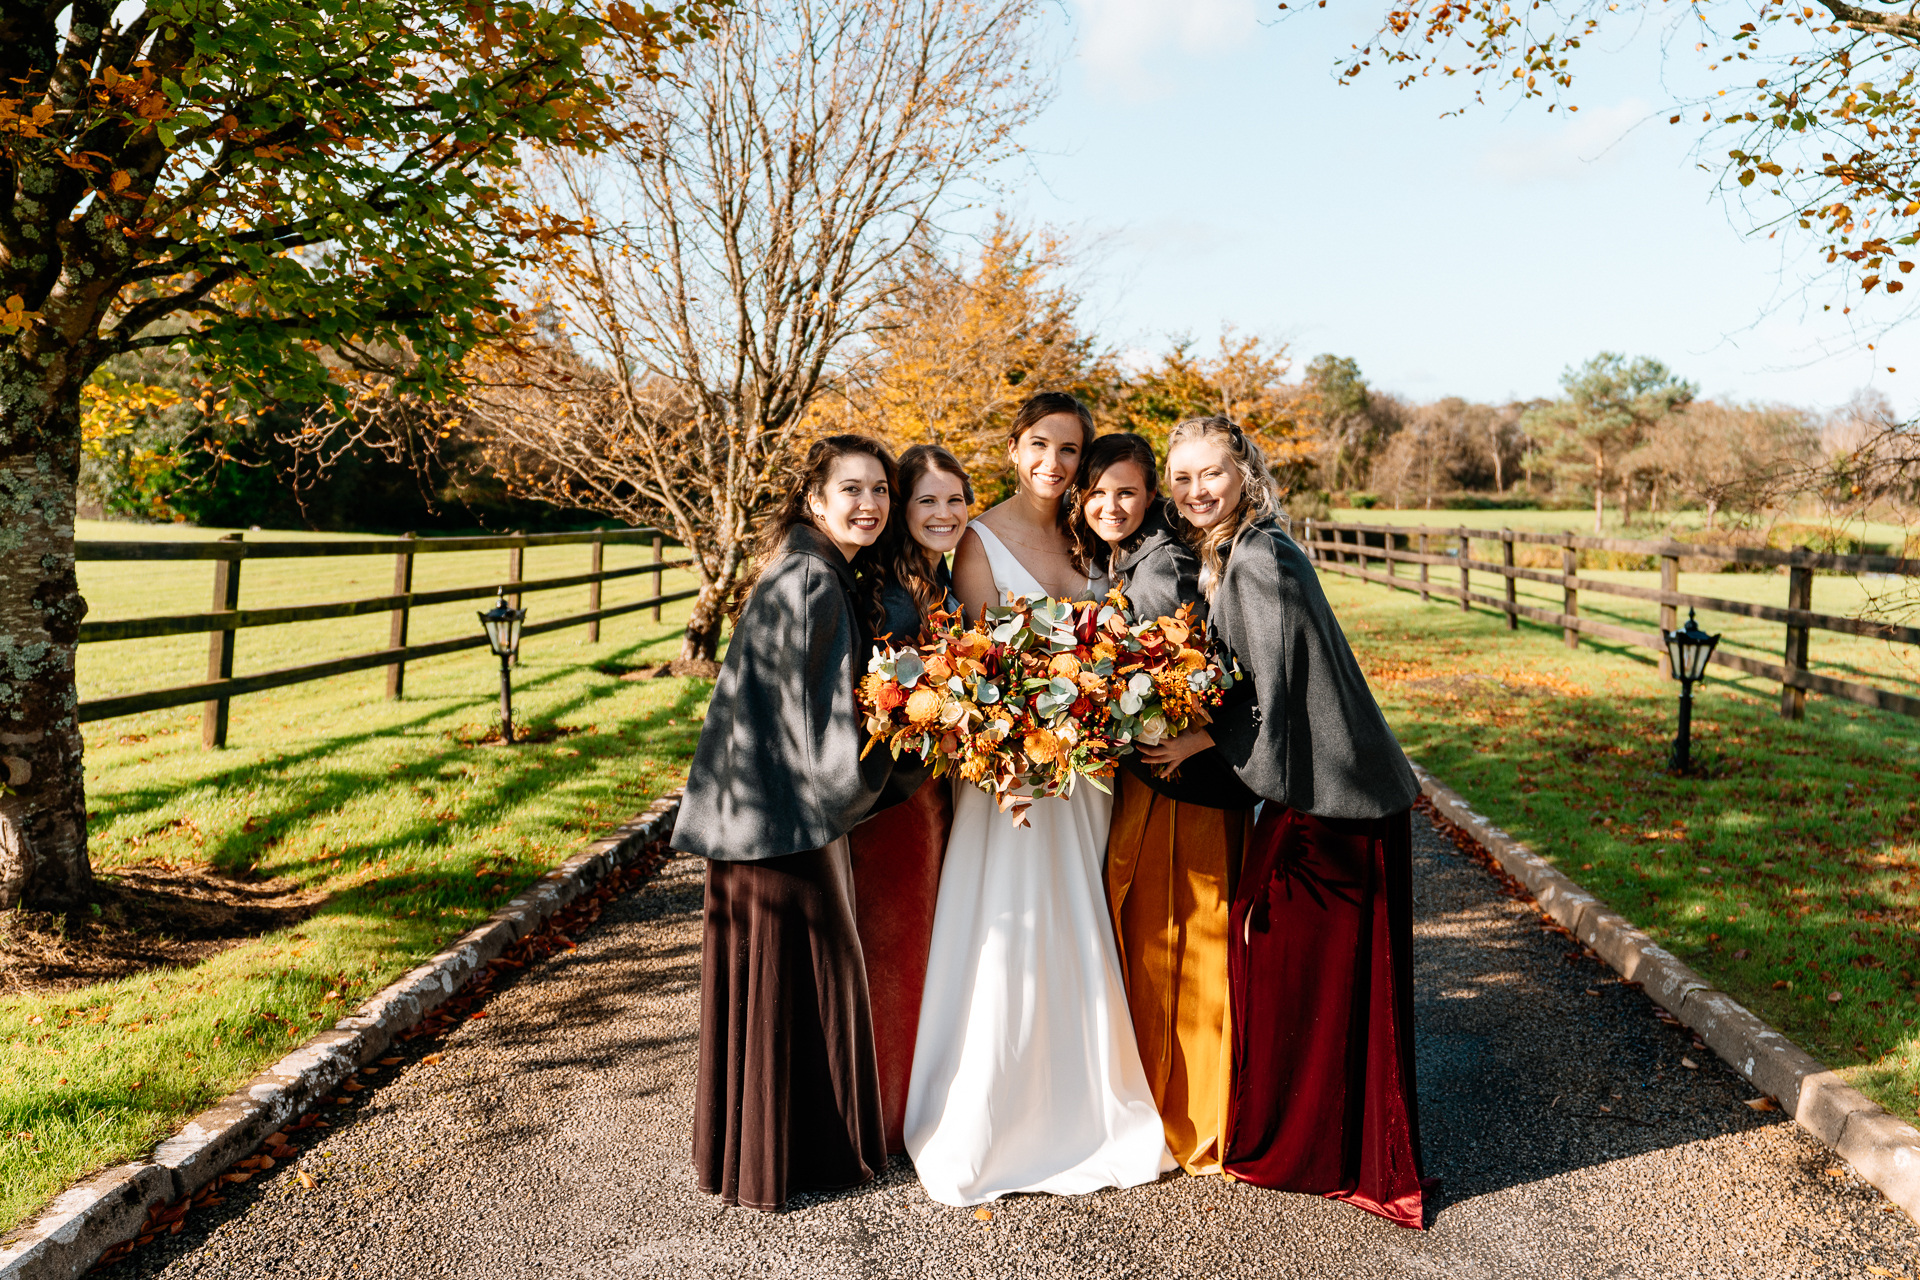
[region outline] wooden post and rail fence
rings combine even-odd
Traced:
[[[681,545],[655,529],[468,537],[249,543],[237,532],[211,542],[79,541],[75,558],[84,561],[213,561],[213,597],[209,612],[81,624],[81,644],[203,633],[210,635],[206,682],[84,701],[77,708],[82,723],[196,703],[203,704],[202,734],[205,747],[222,747],[226,743],[230,700],[236,696],[385,667],[387,697],[402,697],[407,663],[488,645],[483,633],[424,644],[408,644],[409,615],[413,609],[452,602],[486,600],[502,590],[517,604],[523,593],[587,586],[588,612],[525,625],[523,638],[584,625],[590,641],[598,639],[600,621],[649,609],[657,622],[663,605],[695,597],[697,588],[663,595],[663,574],[692,565],[691,559],[665,560],[664,548]],[[254,609],[238,608],[241,568],[247,560],[392,555],[395,564],[392,595],[337,602]],[[238,632],[250,628],[390,613],[387,649],[238,677],[232,673]],[[423,592],[413,591],[414,560],[423,554],[507,550],[507,574],[484,585]],[[591,548],[588,572],[533,580],[523,579],[526,549],[575,545]],[[612,607],[601,607],[605,582],[648,575],[653,579],[650,598]],[[652,562],[615,570],[604,569],[603,554],[607,544],[651,546]]]
[[[1582,592],[1658,603],[1662,630],[1676,628],[1682,606],[1784,624],[1783,662],[1773,663],[1716,648],[1710,661],[1781,684],[1780,716],[1801,720],[1809,691],[1908,716],[1920,716],[1920,697],[1809,671],[1810,635],[1816,630],[1920,646],[1920,628],[1811,611],[1814,571],[1920,577],[1920,560],[1895,556],[1825,554],[1802,548],[1783,550],[1457,527],[1399,526],[1305,520],[1300,542],[1321,569],[1420,594],[1423,603],[1438,595],[1454,599],[1468,612],[1477,604],[1504,615],[1509,631],[1523,618],[1561,629],[1565,646],[1575,648],[1583,635],[1657,650],[1662,675],[1671,675],[1663,636],[1581,615],[1579,604]],[[1786,568],[1787,588],[1784,608],[1678,591],[1679,562],[1685,558]],[[1658,558],[1659,588],[1579,576],[1577,558],[1583,549]],[[1561,588],[1562,606],[1558,611],[1519,601],[1515,587],[1520,579]],[[1559,572],[1516,565],[1516,543],[1560,548]],[[1473,590],[1472,573],[1496,576],[1503,586],[1499,596]],[[1437,580],[1434,569],[1457,569],[1459,586]],[[1475,557],[1475,547],[1500,546],[1499,560]],[[1397,569],[1403,564],[1417,567],[1417,574],[1402,578]],[[1449,540],[1458,544],[1451,552],[1435,548]]]

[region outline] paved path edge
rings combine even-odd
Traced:
[[[109,1248],[135,1237],[147,1220],[149,1208],[196,1193],[360,1068],[384,1052],[401,1032],[411,1029],[513,943],[543,927],[548,919],[598,884],[609,872],[632,863],[657,838],[670,833],[682,796],[675,789],[625,824],[550,870],[477,927],[373,996],[356,1013],[318,1034],[159,1143],[147,1159],[110,1168],[69,1188],[0,1248],[0,1280],[66,1280],[86,1273]]]
[[[1463,797],[1411,760],[1425,795],[1443,815],[1475,837],[1505,871],[1530,891],[1544,913],[1574,934],[1625,979],[1636,983],[1762,1092],[1775,1098],[1799,1125],[1827,1145],[1916,1222],[1920,1224],[1920,1131],[1884,1110],[1778,1031],[1663,948],[1596,897],[1471,807]]]

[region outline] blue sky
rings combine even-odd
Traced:
[[[1072,42],[1056,100],[1027,134],[1027,170],[1010,184],[1009,203],[1021,216],[1065,229],[1092,252],[1086,319],[1121,349],[1155,350],[1175,331],[1210,342],[1224,323],[1289,342],[1300,360],[1325,350],[1356,358],[1374,385],[1422,401],[1453,393],[1486,400],[1554,394],[1561,369],[1605,348],[1660,358],[1711,396],[1831,407],[1862,385],[1878,386],[1905,413],[1920,407],[1920,332],[1857,334],[1819,304],[1833,299],[1830,283],[1802,291],[1807,241],[1744,236],[1741,212],[1722,203],[1694,151],[1697,134],[1666,123],[1674,85],[1708,83],[1688,51],[1663,57],[1659,30],[1622,31],[1589,46],[1575,117],[1503,99],[1448,120],[1439,116],[1464,98],[1459,79],[1399,92],[1378,65],[1352,87],[1333,82],[1334,56],[1365,35],[1372,10],[1350,2],[1279,21],[1272,0],[1065,0],[1049,20]],[[1893,317],[1857,307],[1855,320]]]

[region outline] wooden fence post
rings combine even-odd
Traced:
[[[1430,602],[1430,593],[1428,589],[1428,585],[1430,578],[1430,566],[1423,558],[1419,565],[1420,598],[1423,604]],[[1418,535],[1418,544],[1419,554],[1424,558],[1429,552],[1429,536],[1424,532]]]
[[[603,573],[603,545],[602,530],[595,530],[595,535],[591,545],[591,572],[596,575]],[[589,612],[596,613],[602,608],[602,582],[597,576],[590,585],[589,598]],[[600,623],[597,617],[587,623],[588,631],[587,638],[589,643],[598,643],[600,636]]]
[[[1573,534],[1565,534],[1562,540],[1563,562],[1563,612],[1569,623],[1578,617],[1577,593],[1577,552],[1572,545]],[[1563,629],[1564,645],[1570,649],[1578,649],[1579,635],[1577,628],[1567,624]]]
[[[1515,541],[1512,529],[1502,529],[1503,566],[1508,571],[1504,575],[1505,616],[1507,629],[1517,631],[1517,579],[1511,571],[1515,566]]]
[[[1661,556],[1661,571],[1660,588],[1662,592],[1678,594],[1678,556]],[[1677,604],[1662,601],[1659,611],[1660,626],[1663,633],[1675,629],[1678,625]],[[1659,653],[1659,670],[1663,678],[1672,678],[1671,655],[1664,646]]]
[[[507,572],[508,580],[513,583],[518,583],[524,579],[525,544],[522,542],[516,545],[510,546]],[[522,594],[516,590],[508,596],[509,606],[517,610],[522,608]],[[519,655],[517,651],[510,660],[510,666],[519,667]],[[524,538],[526,531],[515,531],[509,536],[519,539]]]
[[[1469,597],[1470,587],[1470,571],[1468,562],[1471,554],[1469,533],[1465,527],[1459,529],[1459,567],[1461,591],[1461,609],[1466,612],[1471,612],[1471,605]]]
[[[1397,577],[1397,561],[1396,554],[1399,550],[1398,541],[1399,536],[1389,530],[1384,536],[1384,554],[1386,575],[1390,580]],[[1390,589],[1395,589],[1394,584],[1389,582]]]
[[[1808,670],[1810,628],[1789,623],[1786,628],[1784,665],[1791,671],[1804,671]],[[1795,565],[1789,568],[1787,609],[1809,611],[1811,606],[1812,568]],[[1804,718],[1806,690],[1783,683],[1781,690],[1780,713],[1782,718],[1800,720]],[[1794,547],[1795,552],[1806,552],[1806,547]]]
[[[240,580],[240,560],[236,558],[215,560],[211,610],[232,612],[237,609]],[[210,632],[209,644],[208,681],[232,679],[237,632],[231,628]],[[225,748],[229,721],[230,698],[220,697],[203,703],[203,748]],[[243,533],[232,533],[221,537],[219,541],[225,543],[243,542]]]
[[[663,535],[655,533],[652,539],[652,564],[659,565],[663,560]],[[651,575],[653,584],[653,597],[657,599],[663,594],[663,571],[656,568]],[[652,609],[652,621],[659,622],[662,618],[661,605],[655,604]]]
[[[412,588],[414,553],[410,548],[396,554],[393,594],[400,596],[410,595]],[[391,611],[389,649],[403,650],[407,643],[410,609],[406,603]],[[405,660],[399,660],[387,667],[387,697],[396,700],[403,696]],[[409,541],[415,538],[415,533],[409,532],[403,537]]]

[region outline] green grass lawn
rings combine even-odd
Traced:
[[[516,719],[529,730],[561,730],[547,741],[508,748],[475,744],[496,723],[497,661],[481,649],[411,665],[404,701],[388,702],[379,670],[234,699],[228,750],[201,749],[198,708],[184,708],[86,725],[90,848],[103,877],[136,863],[205,864],[231,875],[279,879],[324,892],[323,905],[303,923],[233,947],[204,962],[55,994],[0,997],[0,1233],[12,1228],[79,1175],[132,1157],[484,916],[587,840],[638,811],[684,776],[709,687],[705,680],[622,680],[600,669],[672,659],[689,601],[655,624],[645,612],[608,621],[596,646],[577,630],[530,638],[515,678]],[[99,618],[204,609],[211,588],[209,564],[81,564],[81,584]],[[83,646],[78,670],[84,697],[203,679],[205,637]],[[297,603],[380,593],[391,587],[391,559],[247,563],[242,604]],[[240,632],[241,672],[385,646],[382,617]],[[471,606],[417,613],[414,634],[424,640],[478,631]],[[462,576],[421,557],[417,586],[457,585],[504,572],[504,551]],[[528,574],[585,570],[586,547],[529,552]],[[585,609],[585,589],[528,599],[534,620]],[[608,586],[607,604],[645,597],[650,578]]]
[[[1500,617],[1324,573],[1325,587],[1392,725],[1411,754],[1498,824],[1556,864],[1886,1107],[1912,1119],[1920,1087],[1920,722],[1814,695],[1801,723],[1778,718],[1778,686],[1716,668],[1696,693],[1694,752],[1711,776],[1676,780],[1663,772],[1675,724],[1677,684],[1659,677],[1652,652],[1608,642],[1564,649],[1558,630],[1524,622],[1511,634]],[[1729,575],[1710,579],[1716,587],[1776,579]],[[1815,636],[1815,655],[1836,637]]]

